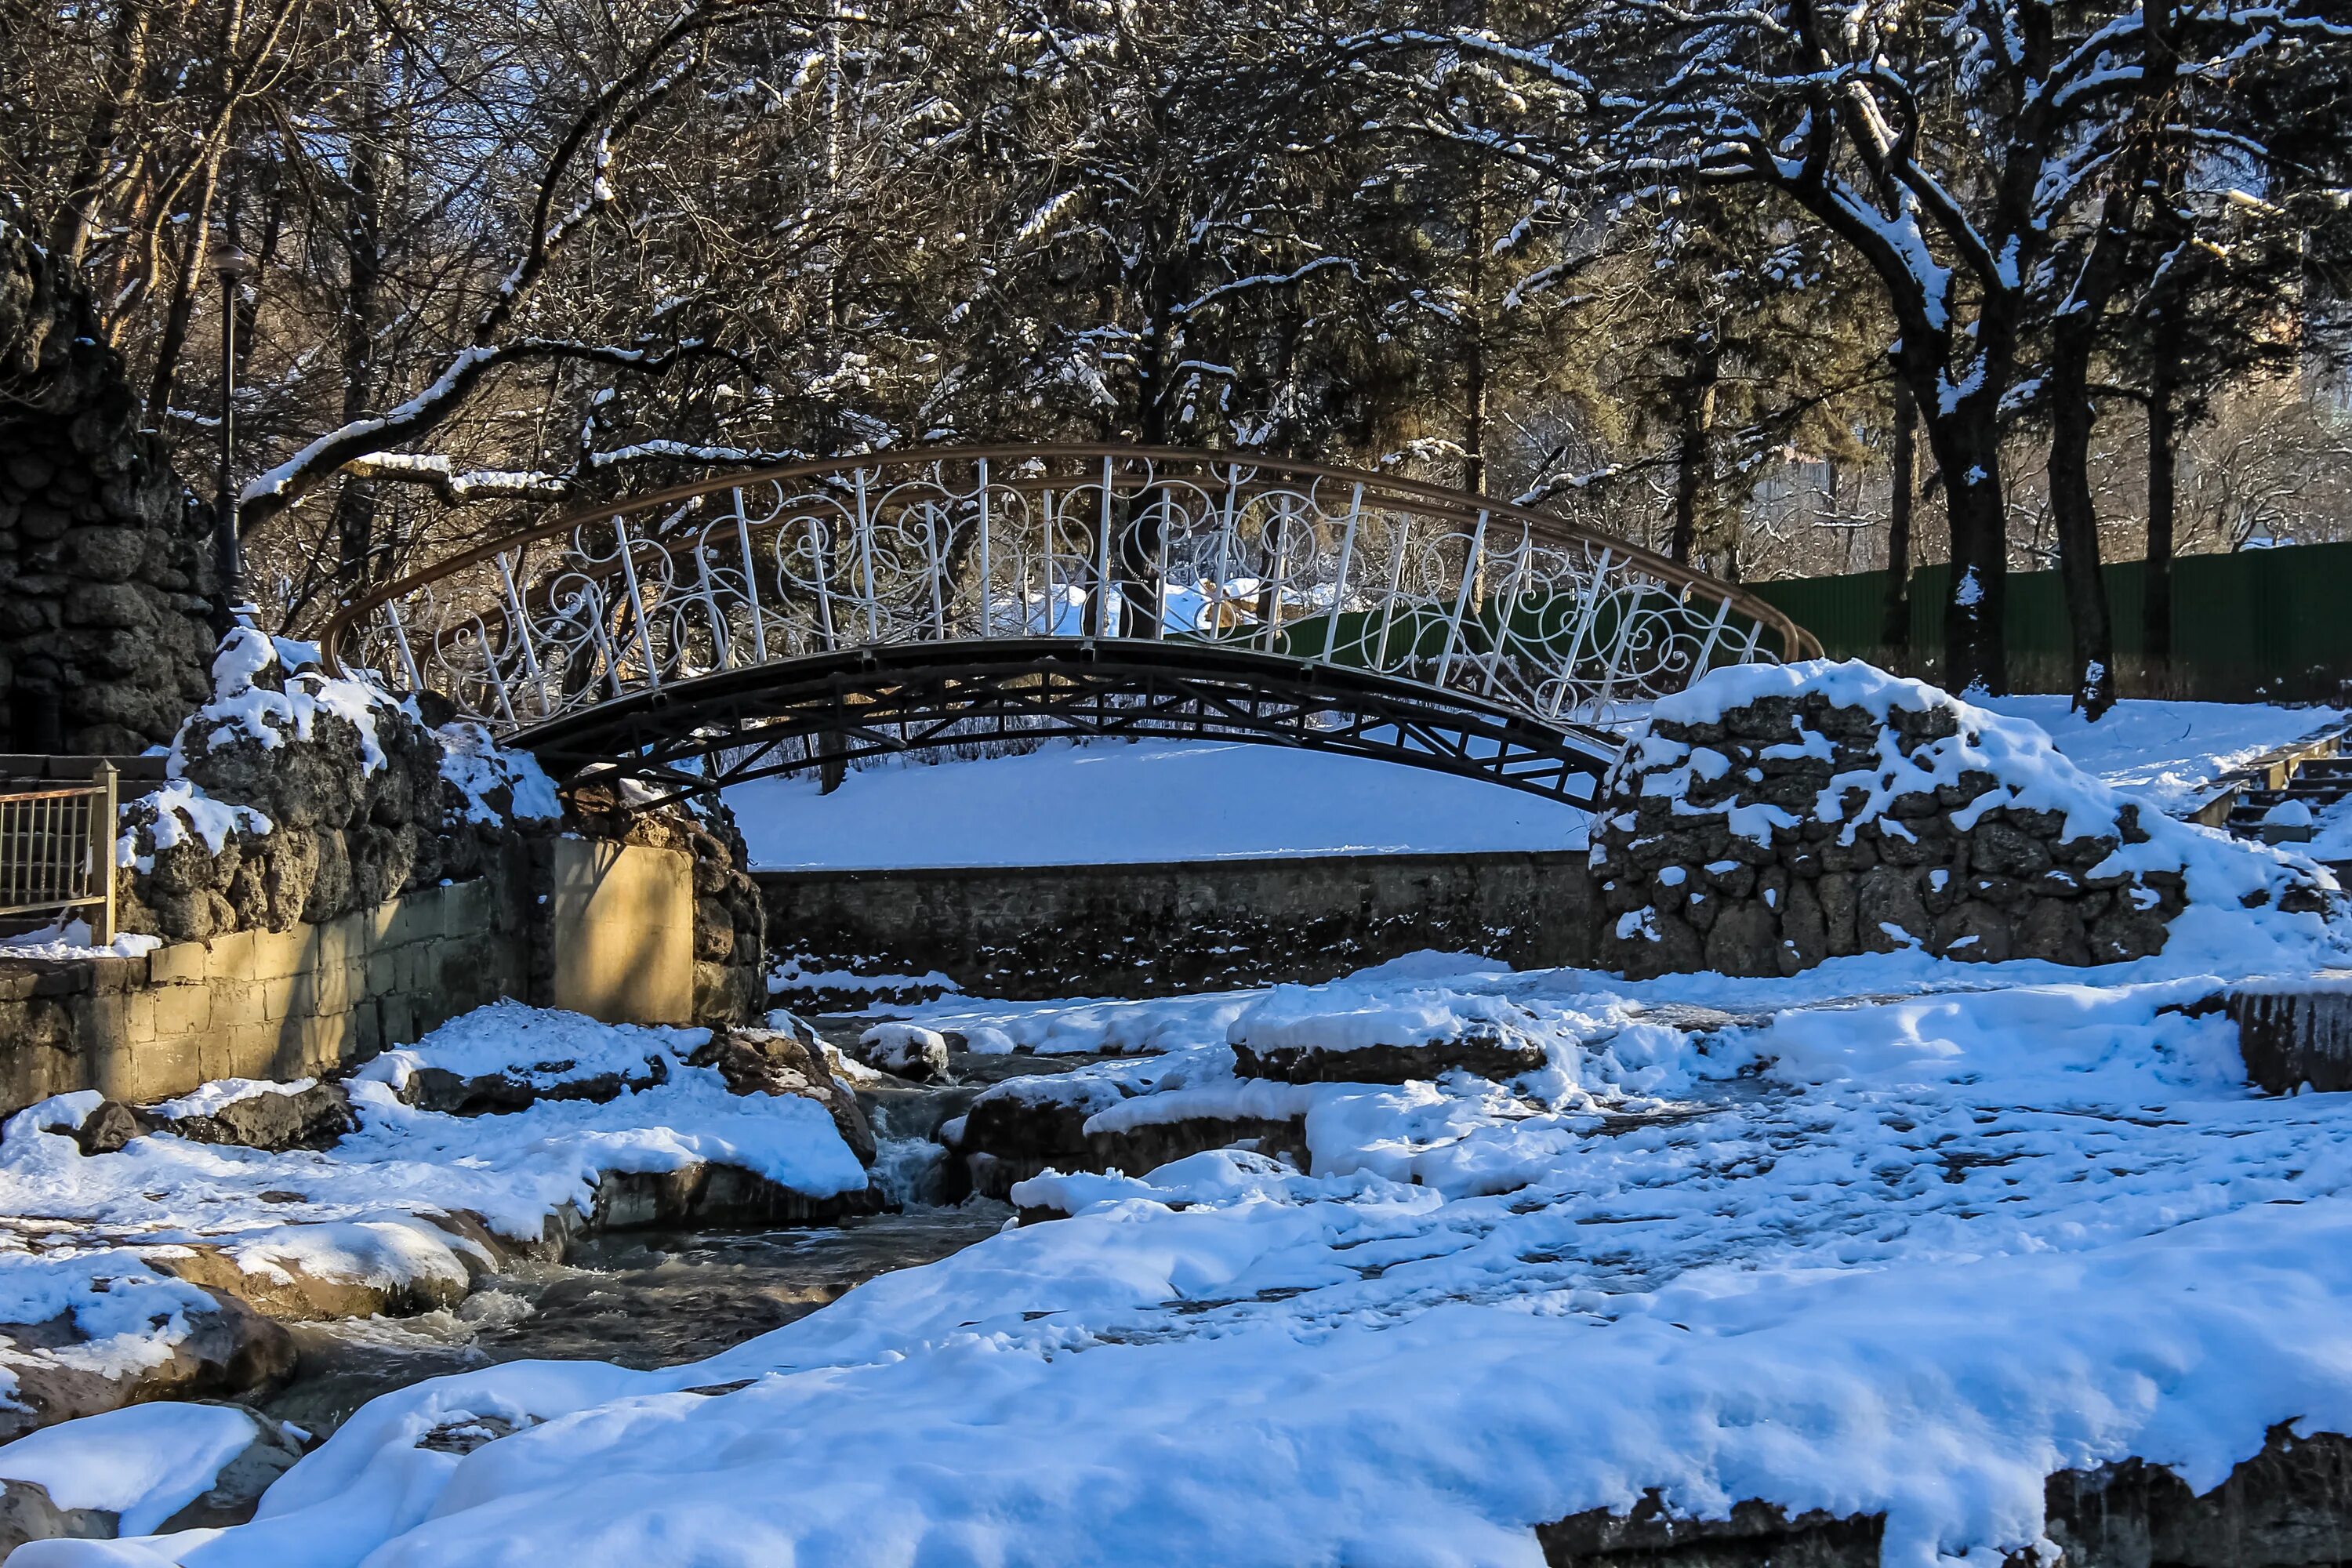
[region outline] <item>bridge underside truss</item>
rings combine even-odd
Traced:
[[[1218,739],[1310,748],[1402,763],[1497,784],[1570,804],[1589,804],[1619,746],[1606,731],[1536,721],[1498,705],[1364,671],[1207,644],[1044,637],[860,648],[793,659],[647,689],[516,735],[558,778],[627,777],[662,799],[866,757],[1006,740],[1170,737]]]

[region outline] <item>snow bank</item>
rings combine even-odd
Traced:
[[[508,1239],[534,1243],[564,1205],[588,1213],[605,1173],[663,1173],[704,1163],[741,1168],[814,1198],[864,1190],[869,1177],[824,1107],[799,1096],[733,1095],[718,1071],[683,1060],[707,1031],[634,1028],[499,1003],[456,1020],[351,1085],[358,1128],[327,1150],[276,1152],[159,1136],[134,1138],[118,1152],[87,1157],[70,1134],[100,1101],[96,1090],[57,1097],[19,1112],[0,1128],[0,1211],[14,1222],[0,1233],[0,1322],[39,1323],[69,1314],[81,1342],[49,1351],[0,1342],[0,1391],[15,1385],[15,1366],[54,1363],[108,1373],[159,1364],[215,1304],[204,1291],[164,1274],[157,1258],[194,1246],[218,1249],[246,1271],[284,1283],[295,1273],[391,1290],[436,1286],[457,1291],[493,1258],[479,1246],[435,1218],[469,1212]],[[421,1061],[561,1082],[587,1066],[643,1065],[647,1050],[668,1052],[667,1080],[605,1103],[543,1100],[519,1112],[467,1118],[418,1110],[397,1099],[392,1083]],[[164,1108],[172,1114],[206,1114],[249,1094],[289,1092],[301,1086],[235,1081],[211,1085]]]
[[[2088,721],[2063,694],[1971,698],[1974,705],[2040,727],[2077,767],[2168,814],[2186,813],[2221,776],[2266,752],[2352,722],[2352,710],[2144,700],[2120,700],[2095,722]]]

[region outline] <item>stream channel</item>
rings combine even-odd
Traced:
[[[300,1356],[293,1378],[256,1407],[322,1437],[376,1395],[433,1377],[502,1362],[530,1359],[597,1360],[644,1370],[702,1359],[809,1314],[874,1276],[937,1260],[998,1232],[1013,1217],[1010,1205],[978,1197],[952,1205],[940,1204],[946,1154],[933,1135],[985,1086],[1010,1078],[1066,1070],[1099,1057],[955,1054],[947,1083],[858,1090],[879,1145],[874,1176],[900,1209],[836,1226],[749,1231],[625,1231],[583,1237],[561,1263],[529,1263],[487,1277],[458,1308],[415,1316],[291,1324]],[[874,1020],[820,1020],[820,1031],[839,1041]]]

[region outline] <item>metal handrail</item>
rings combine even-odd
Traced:
[[[1783,659],[1820,658],[1822,645],[1776,605],[1744,590],[1612,535],[1483,495],[1383,474],[1254,453],[1108,444],[1043,446],[996,445],[906,448],[796,463],[684,483],[646,494],[573,509],[543,524],[510,531],[404,575],[347,604],[330,618],[318,638],[329,668],[339,671],[338,652],[350,634],[388,604],[465,568],[586,525],[692,501],[705,496],[757,485],[931,464],[1107,458],[1232,464],[1263,474],[1365,484],[1370,495],[1412,503],[1417,510],[1467,521],[1478,516],[1526,525],[1541,542],[1596,545],[1608,549],[1627,564],[1677,588],[1722,603],[1772,631],[1781,640]],[[998,474],[995,482],[1041,489],[1054,482],[1048,477]]]
[[[0,780],[0,917],[53,915],[59,920],[77,909],[89,909],[92,946],[109,946],[116,937],[115,843],[118,816],[118,773],[112,763],[100,760],[89,784],[60,786],[46,780]]]
[[[1608,724],[1722,664],[1815,656],[1820,647],[1771,604],[1636,546],[1507,502],[1381,474],[1251,454],[1099,446],[919,447],[723,475],[564,514],[473,546],[363,595],[331,617],[320,637],[329,669],[378,668],[506,734],[526,733],[607,702],[707,676],[857,647],[933,646],[941,651],[1020,636],[1202,640],[1281,655],[1312,666],[1352,666],[1439,690],[1488,699],[1541,722]]]

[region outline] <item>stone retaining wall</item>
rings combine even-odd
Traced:
[[[1022,999],[1075,994],[1152,995],[1282,981],[1315,983],[1425,948],[1486,953],[1522,969],[1591,963],[1597,934],[1583,851],[1451,855],[1368,855],[1084,866],[752,872],[767,907],[771,951],[805,968],[920,975],[937,970],[972,993]],[[780,1003],[824,1006],[785,994]]]
[[[287,1079],[328,1073],[417,1039],[449,1018],[503,997],[574,1008],[614,1022],[688,1023],[695,1003],[693,868],[685,854],[654,847],[558,839],[551,847],[567,896],[541,904],[529,853],[516,852],[493,875],[401,895],[370,910],[275,931],[255,929],[162,946],[143,957],[55,961],[0,960],[0,1115],[54,1094],[89,1089],[131,1104],[151,1104],[226,1077]],[[546,960],[547,953],[593,955],[592,967]]]

